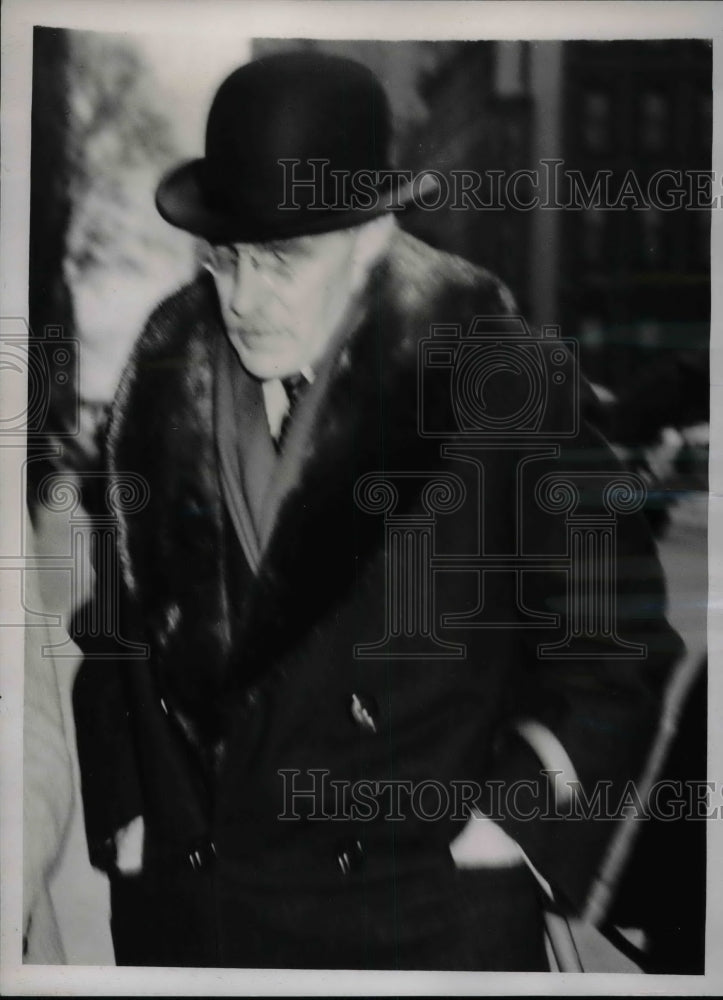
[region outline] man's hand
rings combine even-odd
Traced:
[[[142,816],[137,816],[125,827],[118,831],[116,835],[116,866],[119,872],[125,875],[136,875],[141,872],[143,863],[144,820]]]
[[[478,812],[474,812],[462,831],[450,845],[450,851],[457,868],[470,868],[490,866],[504,866],[524,863],[525,859],[521,848],[492,820]]]

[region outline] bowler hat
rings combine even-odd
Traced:
[[[300,51],[270,55],[241,66],[224,81],[215,95],[207,120],[205,156],[176,167],[162,179],[156,194],[156,207],[167,222],[213,242],[261,242],[351,227],[389,210],[404,207],[406,195],[399,191],[392,198],[381,174],[390,170],[389,151],[391,128],[389,104],[383,86],[368,68],[352,60],[319,52]]]

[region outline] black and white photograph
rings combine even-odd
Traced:
[[[2,623],[4,988],[16,992],[209,993],[265,993],[714,992],[720,964],[723,773],[718,732],[715,410],[720,373],[715,272],[723,175],[716,170],[723,14],[717,4],[395,3],[51,3],[6,4],[4,9],[0,452],[3,458],[0,617]]]

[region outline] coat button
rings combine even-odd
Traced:
[[[372,697],[352,693],[350,708],[352,718],[361,729],[369,733],[377,734],[377,719],[378,713],[376,701]]]
[[[187,860],[191,868],[195,871],[199,871],[205,868],[209,868],[215,861],[216,857],[216,849],[213,841],[203,841],[194,846],[187,854]]]
[[[361,870],[364,864],[364,852],[360,840],[349,840],[339,844],[337,850],[337,862],[341,872],[345,877]]]

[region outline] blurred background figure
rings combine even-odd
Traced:
[[[61,936],[49,890],[49,880],[62,850],[74,798],[70,755],[67,744],[55,661],[47,649],[51,640],[49,628],[37,622],[37,615],[45,610],[40,583],[41,569],[27,571],[25,575],[25,599],[27,610],[24,698],[23,924],[24,961],[34,964],[60,964],[66,960]],[[30,558],[37,554],[34,531],[29,527],[26,552]]]

